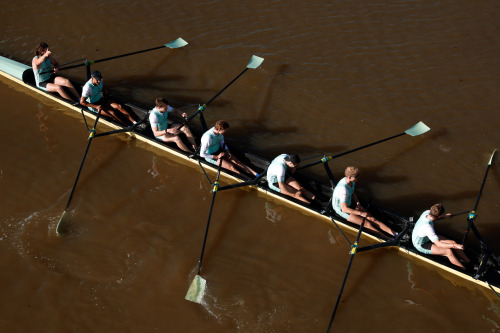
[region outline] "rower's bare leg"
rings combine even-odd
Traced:
[[[164,136],[160,137],[163,142],[175,142],[178,147],[183,151],[191,153],[192,151],[186,146],[182,140],[178,135],[174,135],[167,132]]]
[[[465,270],[465,266],[458,260],[454,253],[452,249],[448,248],[443,248],[438,246],[432,243],[431,252],[434,255],[440,255],[445,256],[449,259],[451,263],[459,267],[464,270]]]
[[[470,263],[470,260],[467,256],[463,250],[456,249],[452,249],[452,250],[456,256],[464,262],[466,263]],[[438,235],[440,241],[441,241],[445,243],[455,244],[456,242],[445,237],[444,236]]]
[[[371,221],[367,219],[364,226],[368,229],[369,229],[377,236],[385,240],[391,239],[388,235],[384,234],[381,230],[374,226]],[[354,214],[350,214],[347,220],[358,225],[361,225],[363,221],[363,217]]]
[[[292,188],[292,190],[298,192],[299,194],[299,196],[293,196],[296,198],[307,203],[308,204],[310,204],[310,202],[306,196],[304,196],[304,191],[303,193],[304,188],[300,185],[300,183],[293,178],[291,177],[289,177],[285,182],[285,184]],[[309,199],[312,200],[314,199]]]
[[[63,87],[63,86],[56,84],[48,83],[46,86],[46,88],[48,92],[56,92],[62,97],[72,102],[74,102],[70,95],[67,94]]]
[[[106,116],[110,117],[117,122],[123,125],[124,126],[128,126],[123,120],[119,118],[114,109],[110,108],[107,106],[103,106],[102,109]]]
[[[186,137],[191,144],[195,152],[197,149],[197,147],[194,136],[193,135],[189,128],[187,126],[183,126],[181,129],[181,130],[186,136]]]
[[[240,161],[233,155],[231,154],[230,160],[244,171],[251,175],[256,176],[257,174],[257,172],[252,169],[248,166]]]
[[[300,183],[292,177],[289,177],[286,181],[286,183],[295,189],[301,192],[301,195],[305,198],[311,201],[313,201],[316,197],[315,195],[303,187],[302,187]]]
[[[135,121],[132,117],[127,110],[125,110],[121,104],[113,102],[111,102],[110,105],[113,109],[115,109],[119,111],[128,118],[129,121],[133,124]]]
[[[233,164],[232,159],[228,161],[228,160],[224,158],[222,161],[222,167],[231,171],[239,175],[243,178],[247,180],[251,179],[247,176],[247,175],[243,173],[237,168],[235,164]]]
[[[54,83],[59,85],[67,87],[75,97],[77,102],[80,100],[80,97],[77,92],[70,80],[67,79],[59,76],[58,76],[54,79]]]
[[[377,220],[372,216],[368,213],[369,214],[367,219],[372,223],[374,224],[381,230],[392,236],[393,234],[394,236],[394,231],[386,225],[383,223]]]

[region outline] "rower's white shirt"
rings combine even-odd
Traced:
[[[268,168],[267,175],[268,182],[272,184],[277,183],[283,183],[287,180],[285,178],[286,176],[286,171],[288,167],[284,159],[290,155],[284,154],[280,154],[282,155],[277,156],[271,163]]]
[[[151,128],[155,128],[156,126],[157,130],[164,130],[163,129],[160,129],[159,123],[159,120],[158,116],[153,110],[157,109],[156,107],[150,112],[149,119],[151,126]],[[174,108],[169,105],[167,107],[166,114],[168,118],[168,113],[169,113],[173,112]],[[167,125],[165,128],[168,128],[168,123]]]
[[[435,231],[433,226],[433,222],[426,216],[430,214],[430,210],[425,210],[422,214],[416,223],[412,234],[412,238],[427,239],[434,243],[436,241],[439,239]]]
[[[354,182],[353,182],[349,185],[347,182],[347,178],[345,177],[339,181],[336,186],[333,193],[333,197],[338,200],[339,203],[347,203],[348,207],[351,203],[351,199],[354,192],[355,187],[356,183]]]
[[[82,89],[82,96],[86,99],[88,103],[92,103],[97,102],[101,99],[102,95],[103,83],[104,80],[102,78],[99,84],[100,85],[94,86],[92,82],[92,78],[85,83],[85,84]]]
[[[201,139],[200,148],[200,156],[204,158],[213,159],[213,155],[209,152],[215,153],[218,149],[223,149],[221,150],[227,149],[227,148],[225,144],[224,137],[221,135],[215,135],[214,132],[214,127],[212,127],[212,128],[205,132],[202,137]],[[220,139],[219,143],[218,148],[213,151],[209,151],[215,143],[213,141],[216,136],[219,140]]]

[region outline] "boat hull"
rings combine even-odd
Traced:
[[[371,206],[375,216],[396,230],[404,230],[408,232],[393,248],[397,249],[404,255],[423,263],[428,264],[462,279],[480,286],[493,289],[500,293],[500,274],[495,270],[489,271],[479,279],[474,279],[474,272],[462,271],[453,266],[443,257],[425,255],[417,251],[411,243],[411,224],[408,219],[383,209]],[[332,193],[331,187],[312,178],[297,174],[295,177],[308,188],[326,200],[322,203],[308,206],[298,201],[269,189],[263,180],[250,188],[257,191],[258,195],[282,205],[288,206],[316,219],[332,225],[338,225],[351,234],[357,234],[358,230],[357,226],[350,223],[336,215],[331,209],[327,202]],[[15,82],[23,87],[61,104],[67,107],[68,112],[82,114],[91,119],[96,119],[96,114],[79,106],[72,105],[60,97],[40,89],[35,86],[34,76],[31,67],[11,59],[0,56],[0,75]],[[146,149],[155,149],[159,150],[178,163],[200,170],[199,163],[201,163],[205,169],[214,174],[218,171],[214,166],[198,158],[191,157],[186,153],[169,144],[166,144],[155,139],[149,127],[141,132],[135,130],[126,133],[137,139],[140,146]],[[253,154],[236,152],[237,156],[245,162],[250,164],[260,172],[264,172],[270,161]],[[227,171],[221,171],[221,183],[239,183],[244,181],[238,176]],[[141,119],[148,116],[148,111],[144,109],[129,103],[122,103],[126,108]],[[122,126],[108,119],[101,118],[99,123],[112,130],[124,129]],[[384,243],[381,239],[367,232],[363,232],[363,239],[372,243]],[[75,87],[81,90],[81,84],[74,82]],[[474,256],[478,256],[478,250],[473,250]]]

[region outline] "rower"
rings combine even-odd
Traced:
[[[345,177],[338,182],[333,192],[332,201],[332,206],[336,213],[350,222],[360,225],[366,218],[365,227],[371,230],[378,236],[384,239],[388,239],[384,232],[395,237],[397,233],[374,217],[363,208],[358,199],[355,193],[355,186],[356,182],[359,178],[359,169],[353,166],[348,166],[345,170]]]
[[[235,173],[246,179],[249,179],[248,175],[252,175],[256,177],[260,175],[251,168],[240,161],[233,155],[230,152],[224,141],[224,135],[227,131],[230,125],[224,120],[218,120],[214,126],[203,134],[201,141],[200,156],[204,158],[208,162],[216,165],[218,164],[217,160],[222,159],[222,167]]]
[[[301,185],[297,180],[290,176],[290,173],[294,173],[300,162],[300,157],[294,154],[290,155],[286,154],[281,154],[274,159],[269,166],[267,172],[267,176],[268,186],[273,190],[288,196],[293,197],[305,203],[310,204],[316,197],[315,195],[303,187]]]
[[[168,116],[170,112],[181,117],[187,121],[188,117],[187,113],[184,113],[168,105],[166,98],[158,97],[155,101],[156,106],[150,112],[149,119],[153,133],[157,139],[166,142],[175,142],[181,150],[191,153],[192,151],[185,145],[180,136],[181,133],[184,133],[191,144],[193,151],[196,152],[197,148],[196,142],[188,126],[177,123],[168,124]]]
[[[90,80],[86,82],[82,89],[82,95],[80,99],[80,104],[89,108],[91,111],[98,112],[102,111],[104,115],[109,117],[121,124],[125,126],[130,126],[126,122],[121,119],[117,112],[118,111],[126,117],[132,125],[137,123],[122,105],[107,98],[103,97],[102,88],[103,90],[103,83],[102,74],[98,71],[93,71]]]
[[[75,104],[80,98],[76,90],[70,80],[67,79],[56,74],[59,68],[59,64],[53,56],[46,43],[42,42],[35,48],[35,56],[32,60],[32,66],[35,78],[36,86],[45,91],[52,92],[56,92],[64,98]],[[68,88],[72,94],[77,99],[73,100],[69,94],[65,91],[64,87]],[[55,67],[51,71],[51,65]]]
[[[427,254],[446,256],[450,261],[453,264],[465,270],[465,267],[460,260],[466,263],[471,262],[464,252],[464,246],[435,233],[434,226],[434,222],[439,219],[446,218],[452,218],[451,214],[444,214],[444,209],[443,205],[438,203],[432,206],[430,209],[423,212],[414,227],[412,235],[412,242],[416,249],[420,252]]]

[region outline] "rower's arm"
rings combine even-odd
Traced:
[[[37,67],[33,69],[35,70],[38,70],[40,65],[49,57],[45,54],[44,55],[37,58],[35,57],[32,62],[33,67]]]
[[[80,104],[87,107],[91,107],[95,109],[100,109],[100,105],[96,105],[88,102],[86,100],[87,97],[81,96],[80,100]]]
[[[341,202],[341,204],[340,204],[342,212],[353,215],[358,215],[362,217],[364,217],[368,214],[363,210],[358,210],[350,208],[345,202]]]
[[[174,108],[172,112],[173,113],[180,117],[186,119],[187,121],[187,113],[182,112],[179,110]]]
[[[155,137],[159,137],[165,135],[167,132],[167,130],[160,131],[158,130],[158,126],[153,126],[151,127],[153,132],[153,133]]]
[[[57,69],[59,68],[59,64],[55,58],[51,55],[49,55],[49,57],[51,64],[55,67],[53,68]]]

